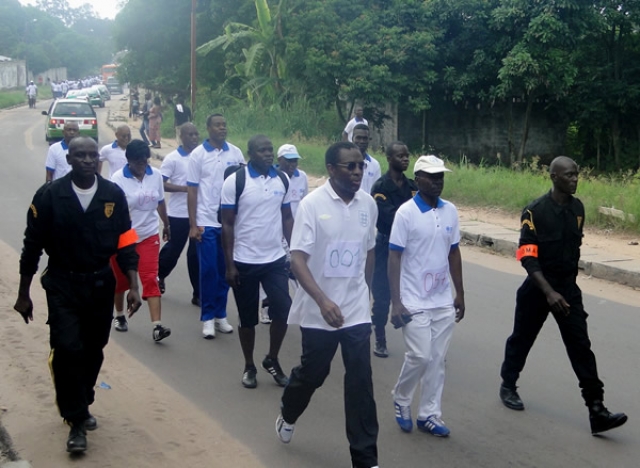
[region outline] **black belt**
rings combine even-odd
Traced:
[[[49,265],[47,268],[47,272],[51,273],[52,275],[72,280],[81,282],[86,281],[91,281],[106,274],[111,271],[111,267],[108,263],[106,266],[98,270],[91,272],[76,272]]]

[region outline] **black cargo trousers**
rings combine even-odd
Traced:
[[[56,393],[56,400],[61,416],[70,423],[84,422],[89,416],[89,406],[93,403],[95,394],[94,388],[104,358],[103,349],[108,342],[113,318],[113,304],[115,288],[115,279],[111,269],[108,265],[101,270],[93,273],[74,273],[50,268],[42,275],[41,282],[46,292],[48,307],[48,323],[50,330],[50,350],[49,364]]]

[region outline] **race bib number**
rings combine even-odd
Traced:
[[[448,266],[445,266],[439,269],[425,271],[423,274],[423,297],[428,297],[434,294],[438,294],[446,291],[449,286],[449,279]]]
[[[358,276],[360,269],[359,267],[361,259],[361,242],[353,241],[336,241],[329,244],[326,251],[324,266],[324,277],[331,277],[349,278]]]

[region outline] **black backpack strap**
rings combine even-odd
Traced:
[[[245,166],[241,164],[240,168],[235,171],[236,176],[235,185],[235,212],[238,213],[238,207],[239,199],[244,189],[246,182],[246,175]]]
[[[289,186],[289,180],[285,173],[278,169],[276,169],[276,171],[282,182],[285,188],[285,194],[288,190]]]

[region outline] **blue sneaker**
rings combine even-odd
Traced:
[[[420,431],[428,433],[437,437],[446,437],[450,435],[450,430],[446,427],[444,423],[439,417],[433,415],[428,417],[426,421],[417,419],[416,424],[417,422],[417,427]]]
[[[397,404],[399,403],[394,402],[396,420],[398,424],[402,431],[407,432],[412,432],[413,424],[411,416],[411,411],[410,406],[404,406]]]

